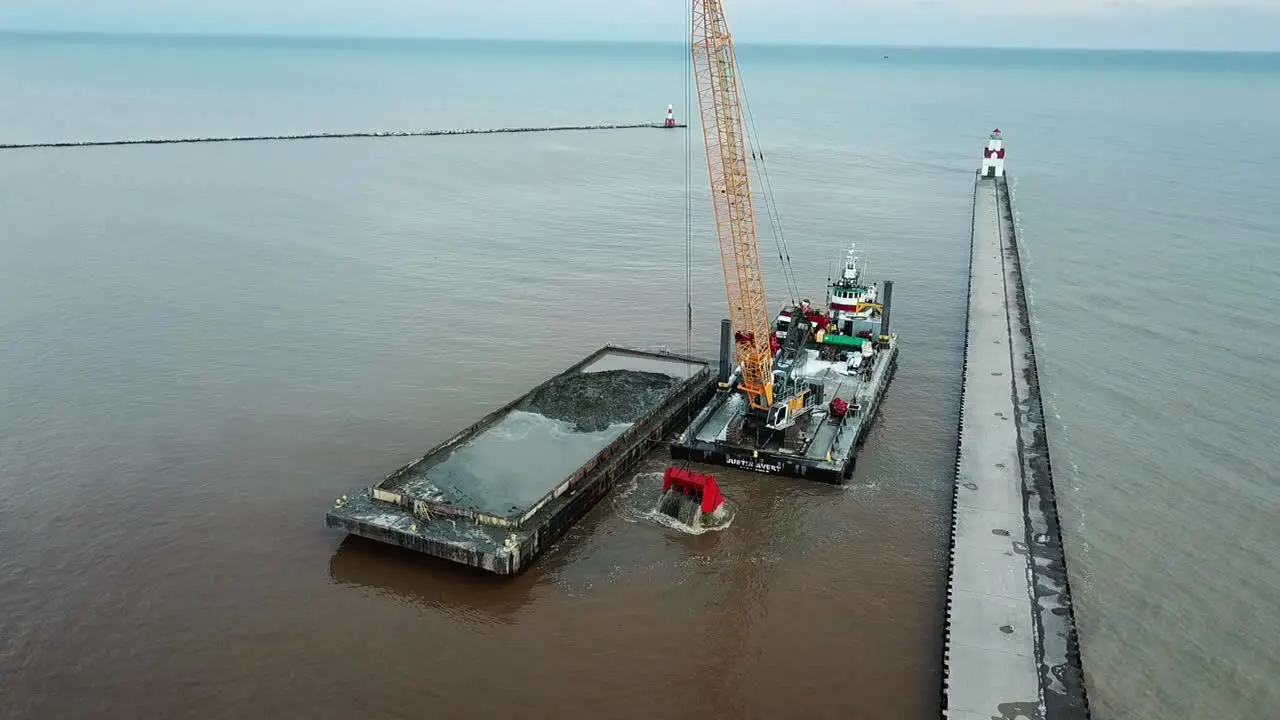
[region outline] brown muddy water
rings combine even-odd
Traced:
[[[322,516],[335,497],[367,484],[606,342],[684,350],[683,178],[655,186],[647,180],[683,154],[681,140],[656,138],[626,177],[571,192],[516,179],[509,166],[576,162],[575,174],[599,178],[636,139],[599,135],[575,139],[595,155],[579,155],[499,137],[472,143],[168,148],[117,153],[106,167],[87,153],[13,157],[27,182],[5,194],[2,211],[10,220],[0,315],[4,336],[0,522],[0,715],[6,718],[471,717],[931,717],[938,709],[949,489],[953,472],[962,352],[970,174],[952,173],[908,245],[884,230],[868,233],[873,270],[896,279],[894,319],[905,343],[899,371],[849,488],[716,471],[735,515],[725,530],[688,536],[650,520],[666,459],[661,450],[526,574],[506,581],[326,530]],[[839,261],[846,237],[828,233],[845,211],[799,194],[791,246],[807,292],[821,297],[828,261]],[[704,235],[694,255],[695,353],[714,359],[724,283],[712,235]],[[496,176],[521,186],[501,208],[485,210]],[[459,181],[446,187],[410,169],[425,164],[446,168]],[[349,167],[349,176],[316,172],[317,162]]]

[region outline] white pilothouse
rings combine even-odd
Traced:
[[[859,321],[869,321],[880,309],[875,285],[862,285],[859,263],[860,259],[856,252],[856,243],[851,243],[846,253],[846,258],[840,278],[828,287],[828,309],[829,325],[835,325],[835,331],[853,337],[866,328],[859,327]]]
[[[775,319],[775,338],[779,343],[785,339],[793,316],[797,311],[810,321],[817,334],[815,338],[819,343],[825,335],[870,338],[878,336],[880,323],[878,317],[882,309],[875,285],[862,283],[860,260],[856,250],[856,243],[851,243],[847,250],[840,276],[828,285],[825,310],[813,308],[808,299],[803,299],[798,308],[789,305],[782,310]]]

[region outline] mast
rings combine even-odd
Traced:
[[[736,56],[720,0],[693,0],[691,41],[694,71],[701,113],[710,182],[723,263],[731,322],[734,330],[737,359],[742,368],[740,386],[753,409],[768,410],[773,403],[772,352],[769,340],[770,332],[747,161],[749,155],[737,76]]]

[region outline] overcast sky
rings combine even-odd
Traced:
[[[731,28],[740,42],[809,42],[847,44],[976,45],[1280,50],[1280,0],[831,0],[725,0]],[[177,32],[593,39],[681,40],[689,0],[0,0],[0,29]]]

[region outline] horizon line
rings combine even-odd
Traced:
[[[277,31],[265,32],[118,30],[0,28],[0,36],[42,36],[123,38],[127,37],[286,40],[378,41],[401,42],[481,42],[547,44],[575,44],[676,45],[686,44],[674,40],[652,39],[562,38],[544,37],[390,35],[377,34],[353,35],[322,33]],[[1256,55],[1277,55],[1280,50],[1244,49],[1216,49],[1181,47],[1139,47],[1067,45],[1057,46],[951,44],[945,43],[923,44],[894,44],[840,43],[794,40],[751,40],[734,43],[739,46],[846,49],[949,50],[1006,50],[1060,52],[1065,51],[1090,52],[1239,54]]]

